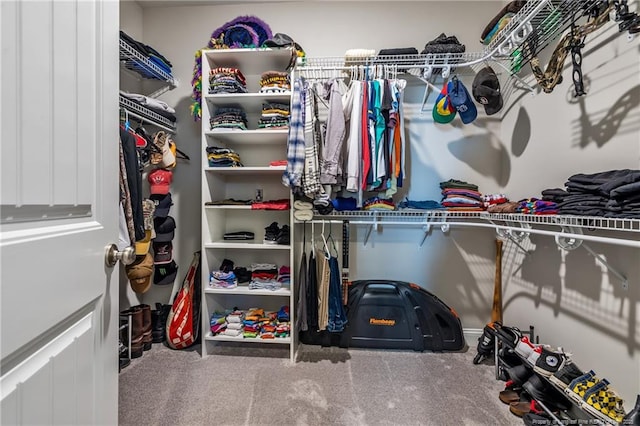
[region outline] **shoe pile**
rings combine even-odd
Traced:
[[[492,336],[498,339],[501,346],[498,355],[501,372],[500,377],[506,381],[505,390],[500,392],[499,399],[510,406],[510,412],[522,418],[526,424],[535,424],[544,419],[549,422],[552,418],[543,406],[554,414],[559,420],[574,420],[570,414],[573,405],[581,408],[584,412],[605,423],[626,421],[630,424],[640,424],[640,416],[632,411],[625,415],[623,401],[615,390],[611,388],[608,380],[598,378],[593,371],[583,372],[573,361],[570,354],[559,348],[532,343],[528,336],[524,336],[517,328],[504,326],[496,322],[485,328],[486,341]],[[479,354],[484,348],[488,352],[489,348],[479,344]],[[640,405],[640,395],[636,405]]]
[[[290,230],[289,225],[285,224],[280,228],[277,222],[273,222],[267,227],[265,227],[265,236],[263,240],[265,244],[269,244],[290,245]]]

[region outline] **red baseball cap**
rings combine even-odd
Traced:
[[[170,189],[170,185],[172,181],[172,173],[173,172],[161,169],[156,169],[149,173],[148,178],[150,185],[150,194],[168,194]]]

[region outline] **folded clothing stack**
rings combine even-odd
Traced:
[[[171,62],[152,47],[134,39],[124,32],[120,30],[120,39],[126,42],[131,47],[145,57],[158,68],[167,74],[171,75],[172,69],[171,71],[172,66]],[[160,75],[154,68],[138,60],[130,61],[128,55],[121,55],[120,60],[124,60],[127,68],[136,72],[146,78],[163,80],[164,76]]]
[[[500,194],[488,194],[482,195],[481,199],[482,198],[483,205],[487,210],[490,206],[497,205],[509,202],[509,200],[505,194],[498,193]]]
[[[285,72],[277,71],[267,71],[261,74],[260,85],[261,86],[260,93],[282,93],[287,92],[291,90],[290,78],[289,73]]]
[[[123,91],[119,91],[120,95],[134,103],[142,106],[166,118],[172,122],[176,122],[177,118],[175,114],[176,110],[166,103],[160,100],[140,94],[134,93],[130,93]]]
[[[254,238],[254,233],[250,231],[236,231],[234,232],[228,232],[223,235],[223,239],[226,240],[240,241],[247,240],[253,240]]]
[[[577,174],[570,176],[565,184],[567,191],[556,188],[543,191],[543,195],[548,197],[553,196],[558,203],[559,214],[568,214],[592,216],[600,216],[618,218],[640,218],[640,170],[626,169],[599,172],[591,174]]]
[[[441,192],[443,196],[441,203],[447,210],[460,211],[484,211],[482,195],[478,190],[478,186],[461,180],[450,179],[450,180],[440,183]]]
[[[421,52],[421,54],[461,53],[464,53],[466,49],[465,45],[460,43],[456,36],[448,36],[444,33],[441,33],[438,37],[426,43],[425,47]]]
[[[247,130],[247,119],[245,111],[242,107],[235,105],[231,105],[217,108],[210,120],[210,130]]]
[[[252,274],[249,286],[250,289],[260,289],[275,290],[280,289],[282,285],[278,280],[278,270],[277,265],[268,263],[255,263],[251,265]]]
[[[246,79],[240,70],[236,68],[226,67],[219,67],[211,70],[209,78],[209,93],[212,94],[235,93],[247,93],[246,84]]]
[[[213,288],[228,288],[226,289],[236,288],[238,283],[237,279],[233,271],[228,272],[224,272],[219,270],[215,270],[210,273],[209,286]]]
[[[257,128],[264,129],[287,129],[289,125],[290,108],[287,104],[275,102],[267,102],[262,105],[261,119],[260,117]]]
[[[392,211],[396,209],[396,207],[392,199],[390,198],[387,199],[376,196],[368,199],[363,202],[363,210],[372,211],[376,210],[379,211]]]
[[[212,147],[210,146],[206,148],[207,156],[208,163],[209,167],[243,167],[243,164],[241,163],[240,156],[233,150],[228,148]]]
[[[285,285],[289,285],[290,283],[290,267],[285,265],[284,265],[278,269],[278,273],[277,280],[280,284]]]
[[[516,209],[517,214],[518,213],[540,215],[547,215],[558,214],[558,205],[554,202],[541,200],[536,198],[530,198],[523,200],[519,201],[519,205]]]

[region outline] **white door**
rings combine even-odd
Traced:
[[[0,352],[1,424],[45,425],[56,424],[117,424],[117,401],[118,269],[105,266],[105,245],[118,241],[118,31],[118,1],[79,0],[23,1],[0,0],[0,94],[0,205]]]

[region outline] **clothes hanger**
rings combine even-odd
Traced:
[[[329,250],[329,255],[337,258],[338,254],[336,243],[332,235],[332,227],[330,223],[329,226],[329,234],[326,241],[331,243],[329,249],[333,249],[333,251]]]
[[[330,252],[324,232],[325,232],[325,221],[323,218],[322,223],[322,227],[321,236],[323,244],[324,256],[327,260],[330,259]]]

